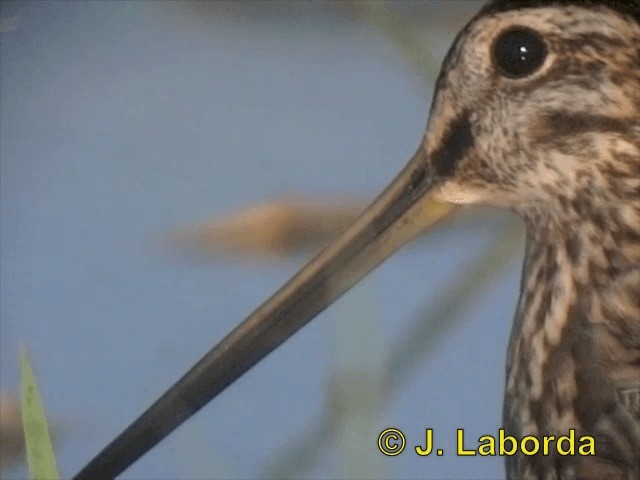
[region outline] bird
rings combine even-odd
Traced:
[[[527,231],[520,292],[507,350],[502,423],[505,432],[516,437],[565,434],[568,430],[595,438],[595,455],[526,455],[521,452],[505,457],[505,476],[510,479],[640,479],[640,4],[635,0],[489,0],[460,32],[444,58],[434,91],[427,128],[415,155],[381,194],[338,239],[322,251],[232,331],[77,474],[76,479],[115,477],[311,320],[389,256],[420,233],[427,203],[434,200],[461,204],[486,204],[514,211],[523,218]]]

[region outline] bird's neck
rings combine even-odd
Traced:
[[[582,218],[578,215],[564,219],[542,213],[527,214],[527,248],[519,302],[508,351],[504,414],[505,427],[516,435],[565,435],[570,428],[590,431],[589,409],[593,407],[577,393],[591,390],[595,381],[604,397],[615,394],[613,385],[637,377],[638,370],[627,354],[634,355],[633,347],[624,346],[629,336],[639,334],[640,308],[640,251],[638,223],[634,223],[640,212],[637,203],[631,206],[629,218],[620,220],[602,214]],[[588,400],[594,402],[607,400],[603,398]]]
[[[600,440],[600,456],[609,455],[613,458],[634,442],[620,443],[624,438],[603,429],[603,425],[611,427],[611,421],[603,421],[602,412],[616,412],[623,392],[637,392],[639,387],[638,348],[637,341],[640,337],[640,240],[639,224],[640,207],[636,200],[624,218],[616,218],[617,212],[595,212],[587,218],[579,215],[563,219],[543,213],[525,213],[527,228],[527,247],[519,302],[508,349],[503,424],[508,434],[521,438],[529,434],[536,437],[568,435],[573,428],[576,436],[589,435]],[[558,468],[568,473],[575,467],[574,458],[551,455],[547,457],[518,455],[506,458],[507,477],[556,478]],[[631,420],[618,414],[614,431],[623,429]],[[608,445],[611,453],[602,449]]]

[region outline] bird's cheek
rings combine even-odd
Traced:
[[[465,184],[457,179],[450,179],[445,181],[434,190],[433,198],[439,201],[460,204],[468,204],[485,203],[487,197],[487,193],[486,189],[475,186]]]

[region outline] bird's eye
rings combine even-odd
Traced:
[[[504,75],[510,78],[521,78],[529,75],[535,72],[543,64],[547,54],[547,49],[543,40],[537,33],[530,29],[522,27],[515,27],[504,32],[498,36],[493,45],[493,55],[494,61],[499,71]]]

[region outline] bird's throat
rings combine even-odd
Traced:
[[[619,401],[618,395],[625,388],[640,389],[640,349],[633,339],[640,339],[640,259],[633,255],[638,250],[630,243],[639,233],[631,228],[627,232],[619,223],[596,226],[586,220],[567,223],[545,215],[527,216],[527,245],[520,297],[508,351],[504,412],[504,425],[508,433],[518,436],[565,435],[571,428],[582,434],[603,436],[602,421],[594,412],[611,411]],[[544,468],[543,463],[538,463],[536,468]],[[512,462],[528,462],[523,458]],[[632,444],[635,433],[630,432]]]

